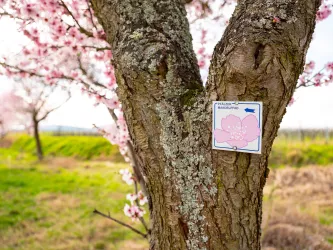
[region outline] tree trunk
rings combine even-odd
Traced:
[[[267,160],[280,123],[304,65],[304,59],[314,30],[316,10],[320,4],[320,0],[282,1],[250,0],[239,2],[221,41],[216,46],[211,64],[207,86],[202,85],[196,59],[193,52],[185,8],[181,0],[92,0],[94,9],[106,33],[108,41],[112,45],[119,94],[132,140],[143,167],[142,171],[149,194],[149,205],[151,222],[150,249],[232,249],[260,249],[262,202],[263,189],[268,172]],[[211,145],[211,103],[216,100],[225,101],[262,101],[264,106],[263,113],[263,132],[262,151],[261,155],[212,150]],[[279,17],[280,22],[273,22],[273,17]]]
[[[38,159],[41,160],[43,159],[43,154],[41,142],[39,134],[39,121],[37,119],[33,118],[33,127],[34,137],[36,145],[36,151]]]

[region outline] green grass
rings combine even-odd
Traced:
[[[50,162],[38,163],[29,157],[24,164],[21,158],[17,162],[15,158],[10,160],[2,154],[0,160],[0,249],[20,249],[24,250],[53,249],[129,249],[128,244],[147,246],[146,241],[133,232],[106,219],[92,213],[94,207],[105,212],[109,211],[115,217],[130,224],[143,231],[145,230],[138,223],[133,222],[122,213],[125,201],[125,193],[133,192],[132,187],[123,183],[118,173],[120,168],[128,167],[122,163],[106,165],[100,162],[80,162],[74,161],[60,163]]]
[[[16,135],[8,137],[13,143],[7,144],[7,148],[0,148],[0,250],[16,249],[23,250],[40,250],[109,249],[147,249],[147,242],[131,231],[97,215],[92,214],[94,207],[105,212],[110,211],[111,215],[143,231],[145,230],[137,223],[133,222],[123,214],[123,207],[125,203],[125,194],[133,191],[130,186],[123,183],[118,173],[121,168],[127,167],[124,163],[118,162],[121,158],[117,147],[110,145],[108,141],[101,137],[77,136],[54,136],[43,134],[42,139],[46,159],[39,163],[36,158],[33,138],[26,135]],[[322,139],[300,141],[277,138],[274,144],[270,160],[271,167],[290,166],[299,167],[313,164],[318,165],[330,165],[333,161],[333,140],[327,143]],[[333,226],[333,210],[328,208],[317,214],[318,221],[324,226]],[[113,163],[92,160],[90,159],[112,159]],[[332,237],[326,240],[332,243]],[[268,198],[264,197],[266,204]]]
[[[323,211],[321,211],[320,215],[319,220],[322,225],[333,226],[333,207],[331,207],[323,209]]]
[[[106,157],[115,161],[122,161],[122,158],[119,152],[118,147],[110,144],[105,138],[98,136],[54,136],[45,134],[41,134],[41,138],[43,151],[46,156],[55,156],[74,157],[85,160],[92,159],[98,157]],[[36,153],[34,137],[25,135],[10,136],[13,141],[12,145],[9,147],[14,151],[19,152],[23,152],[28,153],[32,155]]]
[[[327,241],[331,244],[333,245],[333,238],[327,238]]]
[[[324,138],[318,136],[314,139],[306,138],[302,141],[296,137],[288,140],[284,137],[277,137],[274,143],[271,154],[269,158],[269,165],[274,168],[286,166],[297,167],[312,165],[317,165],[321,166],[328,165],[333,163],[333,140],[326,142]],[[55,136],[42,134],[41,138],[44,152],[47,157],[60,156],[66,157],[70,156],[79,159],[87,160],[92,159],[106,159],[120,162],[124,161],[118,150],[118,147],[110,144],[107,140],[102,137],[86,136]],[[13,135],[8,138],[13,141],[6,155],[13,155],[14,159],[18,155],[25,157],[35,155],[35,143],[33,137],[26,135]]]
[[[322,166],[329,165],[333,163],[333,139],[327,142],[322,138],[318,138],[314,139],[306,138],[302,141],[296,138],[292,140],[288,140],[284,138],[277,138],[274,143],[271,154],[269,158],[269,165],[274,168],[275,167],[287,166],[296,167],[300,167],[310,165],[317,165]]]

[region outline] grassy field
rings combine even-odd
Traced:
[[[269,165],[274,168],[279,167],[289,166],[294,167],[303,167],[309,165],[317,165],[322,166],[329,165],[333,163],[333,139],[328,140],[328,141],[321,137],[318,137],[314,139],[305,137],[303,140],[299,140],[299,138],[295,138],[289,139],[282,137],[277,137],[273,145],[272,151],[269,160]]]
[[[119,152],[117,146],[110,144],[108,140],[100,136],[54,136],[45,134],[41,134],[41,138],[44,154],[47,156],[61,156],[68,157],[68,156],[83,160],[97,159],[106,159],[119,162],[119,161],[123,161],[122,157]],[[23,152],[28,153],[32,155],[35,154],[35,142],[33,137],[27,135],[17,134],[15,135],[11,135],[6,138],[7,143],[13,151],[18,153]]]
[[[118,172],[127,165],[121,162],[117,148],[110,146],[103,137],[55,137],[43,135],[42,139],[45,149],[46,159],[41,162],[37,162],[31,138],[26,136],[15,136],[0,145],[0,176],[0,250],[16,249],[23,250],[96,250],[100,249],[111,250],[132,250],[147,249],[147,242],[138,235],[115,223],[92,213],[95,207],[104,212],[110,211],[111,215],[143,231],[142,226],[138,222],[133,222],[123,214],[126,193],[132,192],[131,187],[123,183]],[[309,249],[328,250],[333,248],[333,167],[332,152],[328,152],[333,143],[328,143],[323,140],[309,141],[286,140],[278,138],[275,143],[270,161],[272,168],[264,193],[263,238],[263,246],[268,249],[284,249],[282,250]],[[291,165],[297,168],[286,167]],[[113,160],[106,161],[108,157]]]
[[[122,213],[125,202],[125,194],[133,191],[130,186],[123,183],[118,173],[120,168],[128,167],[122,163],[114,164],[103,162],[90,162],[78,161],[68,158],[60,158],[48,159],[41,163],[37,163],[31,155],[20,153],[15,157],[5,150],[0,150],[0,249],[44,250],[61,249],[65,250],[72,249],[146,249],[147,243],[143,238],[123,227],[118,225],[113,222],[92,213],[94,208],[104,212],[110,211],[111,215],[134,226],[144,232],[139,223],[133,222]]]
[[[292,167],[299,167],[313,165],[325,166],[333,163],[333,138],[327,141],[322,137],[314,137],[316,138],[305,137],[302,141],[298,137],[286,138],[282,136],[276,138],[272,150],[269,160],[270,167],[277,168],[289,166]],[[44,152],[47,157],[73,157],[81,160],[100,159],[106,159],[115,162],[124,162],[120,154],[117,147],[110,144],[107,140],[102,137],[96,136],[53,136],[43,134],[41,137]],[[19,134],[10,136],[6,141],[8,146],[11,150],[11,154],[27,153],[31,155],[35,155],[35,143],[33,137]]]

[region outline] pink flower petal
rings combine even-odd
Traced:
[[[214,135],[215,139],[218,143],[222,143],[227,141],[230,140],[230,134],[227,132],[223,130],[219,129],[215,129],[214,131]]]
[[[231,146],[234,147],[234,146],[238,148],[242,148],[248,145],[248,142],[244,140],[230,140],[226,142]]]
[[[239,117],[232,115],[228,115],[227,117],[222,119],[221,121],[221,125],[222,129],[228,132],[231,132],[236,130],[240,130],[241,128],[241,121]]]
[[[253,115],[247,115],[242,121],[242,130],[244,133],[244,140],[246,140],[248,142],[255,141],[253,140],[257,139],[260,134],[260,130],[258,126],[258,122],[257,118]]]

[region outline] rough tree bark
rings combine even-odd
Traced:
[[[108,41],[112,45],[119,94],[136,152],[139,156],[147,189],[150,195],[149,200],[151,224],[150,241],[150,249],[260,249],[260,231],[262,207],[262,192],[268,172],[267,159],[286,107],[295,88],[313,32],[315,24],[315,14],[320,2],[319,0],[240,0],[222,39],[216,46],[211,64],[207,86],[203,87],[193,49],[183,0],[92,0],[93,7],[106,33]],[[211,150],[211,102],[216,100],[235,101],[262,101],[264,105],[262,155]],[[280,22],[273,22],[273,17],[279,17]]]

